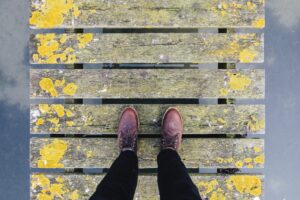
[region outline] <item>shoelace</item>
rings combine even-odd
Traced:
[[[179,136],[178,138],[179,134],[178,132],[177,134],[173,136],[170,136],[167,134],[166,133],[162,139],[162,147],[163,149],[167,148],[171,148],[176,149],[176,148],[178,144]]]
[[[132,134],[133,133],[129,133],[129,128],[126,132],[122,131],[120,131],[119,147],[121,150],[125,149],[134,150],[136,142],[136,133]]]

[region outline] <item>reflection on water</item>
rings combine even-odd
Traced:
[[[271,15],[276,17],[279,23],[283,26],[289,28],[294,28],[299,25],[300,15],[300,1],[298,0],[266,0],[266,5],[267,11],[271,12]]]

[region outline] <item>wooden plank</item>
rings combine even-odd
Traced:
[[[95,69],[73,70],[63,70],[49,69],[45,70],[37,69],[31,69],[30,74],[31,78],[30,89],[30,94],[31,98],[121,98],[135,98],[139,99],[144,98],[257,98],[259,99],[264,98],[264,70],[255,69],[241,70],[188,69]]]
[[[237,200],[244,199],[242,200],[264,199],[264,177],[258,174],[250,175],[245,174],[237,175],[195,174],[190,174],[193,181],[198,188],[202,199],[226,199]],[[73,174],[69,175],[63,174],[49,174],[35,173],[31,175],[31,185],[30,194],[32,200],[47,199],[56,199],[55,198],[78,200],[76,199],[87,200],[93,194],[97,186],[102,179],[104,175],[83,175]],[[156,175],[152,174],[147,175],[139,175],[138,182],[134,199],[159,200],[159,194]],[[61,188],[61,190],[55,190],[55,188]]]
[[[248,133],[264,134],[265,128],[265,109],[264,105],[149,105],[145,104],[127,105],[82,105],[44,104],[31,105],[30,116],[31,116],[30,125],[30,129],[33,134],[39,133],[74,134],[115,134],[118,126],[119,116],[124,107],[128,106],[132,106],[138,111],[140,124],[139,134],[160,134],[161,122],[163,114],[168,107],[173,106],[178,108],[182,115],[184,123],[184,130],[185,134],[250,134]],[[53,123],[53,119],[57,119],[58,123]]]
[[[112,0],[108,1],[104,0],[74,0],[70,1],[58,0],[32,0],[30,24],[32,28],[93,28],[97,27],[120,28],[187,28],[210,27],[229,27],[264,28],[264,0],[254,0],[250,1],[246,0],[160,0],[148,1],[140,0],[130,1]]]
[[[89,33],[79,34],[58,34],[51,33],[47,34],[42,34],[32,35],[30,41],[30,56],[32,64],[55,64],[59,63],[63,64],[84,63],[203,63],[226,62],[234,63],[238,62],[245,63],[262,63],[264,59],[263,52],[264,40],[262,34],[248,33],[237,34],[231,33],[226,34],[206,33],[134,33],[96,34]]]
[[[119,154],[119,150],[116,138],[69,138],[59,139],[37,138],[32,138],[30,143],[31,149],[31,167],[36,168],[109,168],[114,160]],[[179,152],[187,167],[192,168],[262,168],[264,165],[264,139],[220,139],[184,138],[180,152]],[[138,148],[139,166],[142,168],[152,168],[157,167],[156,157],[160,149],[160,138],[140,138],[138,141]]]

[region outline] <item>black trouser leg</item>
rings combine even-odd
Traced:
[[[119,157],[113,163],[107,174],[98,186],[97,189],[90,199],[91,200],[131,200],[133,199],[137,183],[138,175],[138,159],[136,153],[132,151],[125,151],[120,153]]]
[[[167,150],[162,150],[159,154],[157,158],[158,166],[158,183],[160,195],[160,200],[201,200],[198,189],[192,181],[185,166],[182,161],[180,157],[176,151],[169,149],[165,149]]]

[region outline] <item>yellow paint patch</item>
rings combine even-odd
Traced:
[[[260,164],[264,164],[264,155],[260,155],[254,158],[254,162]]]
[[[37,10],[32,12],[32,16],[30,18],[29,23],[39,28],[51,28],[56,27],[62,25],[65,20],[65,17],[70,15],[71,14],[76,17],[78,17],[80,13],[80,12],[77,5],[73,3],[73,0],[43,0],[45,1],[40,1],[40,4]]]
[[[229,85],[230,89],[235,90],[241,91],[244,90],[251,84],[252,80],[244,75],[239,73],[232,73],[228,72],[227,74],[229,77]]]
[[[63,106],[60,104],[54,104],[53,106],[52,104],[52,109],[57,113],[58,117],[63,117],[65,114],[64,110],[64,106]]]
[[[43,113],[48,113],[50,110],[50,108],[48,104],[39,104],[39,110]]]
[[[248,49],[245,49],[241,51],[239,55],[240,62],[243,63],[249,63],[253,62],[256,57],[258,53],[256,51]]]
[[[67,84],[67,86],[63,89],[63,93],[70,96],[73,96],[76,92],[78,88],[78,86],[74,83],[71,83]]]
[[[55,139],[52,143],[45,145],[40,151],[40,158],[38,161],[38,167],[41,168],[61,168],[65,166],[60,162],[60,161],[64,155],[68,147],[66,142],[58,139]]]
[[[249,194],[257,197],[261,195],[262,189],[262,184],[260,178],[255,176],[240,175],[237,175],[229,177],[226,181],[227,187],[227,188],[231,190],[232,190],[233,186],[239,193],[244,194]]]
[[[39,83],[40,88],[45,91],[45,92],[50,93],[51,96],[54,97],[58,96],[57,92],[54,86],[52,79],[48,78],[43,78]]]
[[[93,39],[93,34],[89,33],[85,34],[81,34],[77,36],[78,43],[78,47],[81,48],[85,48],[87,44],[91,42]]]
[[[261,18],[256,20],[252,23],[253,28],[254,27],[257,28],[264,28],[265,26],[265,19]]]
[[[38,120],[37,118],[36,125],[39,126],[44,124],[44,119],[40,118]]]

